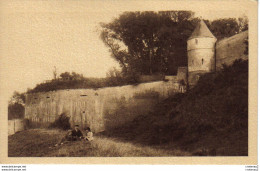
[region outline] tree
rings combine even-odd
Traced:
[[[122,72],[133,72],[142,74],[165,73],[169,67],[169,62],[174,63],[173,66],[177,71],[177,65],[185,65],[186,59],[182,56],[186,55],[186,40],[194,28],[194,23],[190,20],[194,13],[187,11],[166,11],[164,12],[126,12],[110,23],[101,23],[102,30],[100,36],[105,45],[109,47],[112,57],[117,60],[122,68]]]
[[[226,37],[230,37],[234,35],[239,33],[248,29],[248,21],[246,17],[242,18],[238,18],[240,19],[233,18],[229,18],[219,19],[215,20],[210,23],[208,23],[209,28],[217,39],[219,40],[224,38]]]
[[[20,93],[16,91],[14,91],[13,95],[10,99],[9,101],[9,105],[17,103],[17,104],[21,104],[23,107],[25,104],[25,93]]]
[[[106,74],[107,83],[111,85],[122,85],[120,84],[124,83],[124,78],[123,80],[122,72],[118,70],[114,67],[110,69]]]
[[[71,80],[71,74],[68,72],[63,72],[65,73],[61,73],[60,76],[62,80]]]
[[[13,94],[13,95],[9,101],[8,106],[8,118],[9,120],[13,119],[22,118],[24,117],[25,109],[24,110],[25,100],[25,95],[24,93],[20,93],[16,91]]]
[[[248,18],[245,16],[238,18],[239,26],[240,27],[239,30],[240,32],[248,30]]]
[[[75,72],[70,73],[68,72],[63,72],[65,73],[61,73],[60,76],[61,80],[84,80],[84,76],[81,74],[79,74]]]
[[[75,72],[72,72],[71,75],[71,79],[74,80],[84,80],[84,78],[83,74],[79,74]]]

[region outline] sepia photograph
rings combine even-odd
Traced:
[[[203,10],[194,8],[186,9],[167,9],[108,10],[98,6],[84,7],[85,1],[77,1],[76,6],[68,6],[73,1],[55,1],[54,4],[41,1],[28,1],[26,6],[15,2],[16,6],[6,6],[1,13],[1,57],[1,77],[7,81],[2,83],[1,90],[6,95],[7,111],[6,122],[8,122],[7,158],[46,157],[111,157],[249,157],[249,123],[249,102],[249,72],[251,56],[249,35],[251,18],[248,10],[220,9]],[[42,2],[43,7],[38,6]]]

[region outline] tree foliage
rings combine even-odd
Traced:
[[[107,74],[106,78],[93,78],[85,77],[81,74],[78,74],[74,72],[71,73],[67,72],[61,73],[59,77],[55,79],[41,83],[36,85],[36,87],[32,89],[28,89],[27,93],[45,92],[66,89],[82,89],[91,88],[93,89],[105,87],[120,86],[132,84],[136,84],[140,80],[134,80],[137,78],[130,75],[126,75],[119,70],[115,68],[111,68],[107,73]]]
[[[238,20],[235,18],[226,18],[222,19],[218,19],[213,21],[209,23],[208,24],[209,28],[217,39],[219,40],[225,38],[230,37],[234,35],[239,33],[248,29],[248,22],[247,18],[239,18]]]
[[[70,117],[67,116],[66,113],[61,113],[63,114],[60,114],[58,118],[52,123],[50,124],[49,128],[56,128],[66,130],[71,129],[70,122]]]
[[[72,73],[68,72],[63,72],[65,73],[61,73],[57,79],[55,79],[45,82],[41,83],[36,85],[36,87],[32,89],[27,91],[29,93],[42,92],[53,91],[63,89],[71,89],[90,88],[97,88],[104,87],[106,84],[106,79],[104,78],[87,78],[80,74],[73,72]]]
[[[23,105],[25,104],[25,94],[24,93],[20,93],[16,91],[14,91],[14,92],[10,100],[9,99],[9,104],[13,104],[17,103]]]
[[[175,53],[179,51],[183,52],[178,57],[179,61],[175,60],[175,65],[185,65],[186,59],[186,53],[184,53],[184,47],[186,43],[186,40],[194,28],[194,24],[188,20],[193,16],[193,12],[182,11],[168,11],[164,12],[126,12],[121,15],[111,23],[101,23],[102,29],[101,38],[105,44],[109,47],[112,57],[118,61],[124,72],[131,72],[143,74],[149,74],[167,72],[169,68],[168,64],[172,56],[176,55]]]
[[[15,91],[12,96],[8,103],[8,118],[9,120],[14,119],[23,118],[24,116],[25,108],[24,110],[25,100],[25,95],[24,93],[20,93],[16,91]]]
[[[60,78],[58,79],[65,80],[80,80],[84,79],[83,75],[82,74],[74,73],[76,72],[68,73],[70,72],[65,72],[60,74]]]

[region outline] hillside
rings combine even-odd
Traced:
[[[248,155],[248,61],[236,60],[233,65],[228,67],[224,66],[224,69],[216,73],[207,74],[201,77],[197,85],[184,94],[178,94],[162,102],[148,115],[139,117],[122,127],[102,133],[109,137],[116,137],[124,141],[129,141],[138,144],[158,146],[168,149],[180,148],[185,151],[189,151],[194,155],[243,156]]]
[[[66,136],[66,131],[55,129],[29,129],[15,134],[8,137],[8,156],[11,157],[139,157],[172,156],[190,156],[191,154],[181,150],[177,149],[171,150],[167,150],[159,148],[154,148],[149,146],[139,145],[132,144],[131,142],[122,142],[115,138],[109,138],[101,136],[95,136],[95,140],[91,142],[83,141],[75,141],[66,143],[60,146],[55,147],[54,145],[60,141],[62,137]]]

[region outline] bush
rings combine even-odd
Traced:
[[[50,124],[49,128],[57,128],[65,130],[67,130],[71,128],[69,120],[70,120],[70,116],[69,118],[65,113],[62,113],[59,117],[59,118],[55,120],[52,124]]]
[[[18,103],[13,103],[15,104],[9,104],[8,107],[8,120],[16,119],[20,119],[24,118],[25,110],[24,106],[23,105]]]
[[[25,130],[31,128],[31,123],[29,119],[24,119],[24,126]]]

